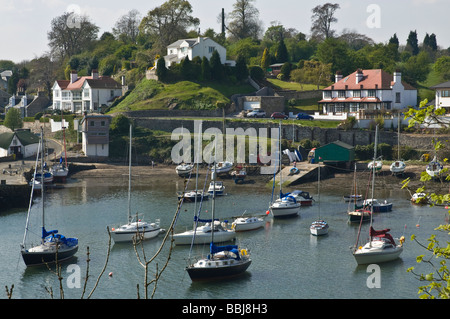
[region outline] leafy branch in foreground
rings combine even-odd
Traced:
[[[413,274],[419,281],[423,281],[429,283],[419,287],[418,293],[421,299],[436,299],[434,298],[446,299],[450,299],[450,273],[447,265],[450,255],[450,242],[447,240],[447,246],[441,246],[433,233],[428,240],[428,245],[425,245],[418,241],[415,235],[411,235],[411,240],[415,242],[429,252],[431,252],[431,256],[427,258],[423,255],[417,256],[416,263],[425,263],[431,267],[433,271],[427,274],[417,273],[414,267],[410,267],[407,271]],[[420,102],[419,109],[410,108],[405,114],[405,118],[409,118],[409,127],[422,124],[430,125],[431,124],[439,124],[443,126],[448,126],[440,118],[445,112],[445,108],[437,108],[433,105],[427,105],[428,101],[426,99]],[[432,205],[437,204],[450,204],[450,193],[444,194],[431,193],[426,195],[430,198]],[[435,230],[446,232],[450,236],[450,224],[438,226]],[[439,141],[433,140],[433,144],[435,151],[443,149],[446,145]],[[420,181],[424,183],[431,180],[431,176],[422,171]],[[402,189],[406,188],[409,191],[408,187],[410,180],[409,178],[403,181]],[[425,193],[425,186],[416,189],[417,193]],[[446,173],[448,168],[445,168],[442,173]],[[435,259],[441,259],[436,264]],[[448,175],[445,180],[450,180]],[[443,162],[447,162],[446,158]]]

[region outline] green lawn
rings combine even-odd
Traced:
[[[151,109],[166,109],[170,106],[176,105],[176,109],[206,110],[215,109],[221,104],[229,104],[231,95],[238,93],[247,93],[255,91],[253,87],[246,85],[216,84],[209,84],[205,85],[198,83],[187,81],[182,81],[171,84],[162,83],[154,80],[143,79],[129,95],[115,107],[110,110],[111,113],[125,111],[131,111]]]
[[[274,88],[286,90],[306,91],[313,90],[317,90],[317,86],[313,84],[301,84],[296,82],[292,82],[282,81],[281,80],[268,78],[267,81],[268,81],[272,84]],[[320,85],[319,89],[323,89],[325,87]]]

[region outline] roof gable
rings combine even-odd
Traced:
[[[340,80],[332,85],[323,90],[346,90],[377,89],[390,90],[392,85],[394,84],[392,75],[381,69],[372,69],[368,70],[362,70],[362,77],[359,82],[356,82],[358,70],[349,75],[344,77]],[[405,90],[415,90],[415,88],[408,84],[402,81],[402,85],[404,86]]]

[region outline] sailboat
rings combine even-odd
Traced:
[[[430,176],[434,178],[438,178],[440,175],[443,168],[443,166],[438,160],[436,155],[435,155],[432,161],[427,164],[426,169],[426,173]]]
[[[350,223],[363,222],[369,221],[371,216],[371,211],[367,209],[361,208],[357,209],[357,203],[359,199],[362,199],[362,195],[358,194],[357,195],[356,182],[356,164],[355,162],[354,173],[354,194],[346,196],[350,199],[345,201],[350,201],[349,205],[349,207],[352,202],[353,204],[353,210],[349,210],[348,215],[348,220]],[[345,196],[344,199],[346,198]]]
[[[398,153],[397,160],[393,162],[390,166],[390,170],[393,176],[394,175],[403,175],[405,171],[406,167],[406,165],[404,161],[400,159],[400,114],[398,117],[398,135],[397,133],[398,139],[398,146],[397,144]]]
[[[245,249],[240,249],[237,245],[215,246],[214,241],[215,231],[211,231],[210,253],[206,258],[202,258],[195,262],[188,265],[186,269],[192,281],[205,280],[211,280],[230,277],[243,274],[249,267],[252,261],[247,250]],[[215,191],[213,191],[212,202],[212,220],[214,220],[215,214]]]
[[[310,231],[312,235],[319,236],[328,234],[328,232],[329,226],[327,222],[320,218],[320,160],[319,158],[318,175],[318,196],[319,202],[318,209],[319,213],[318,215],[319,219],[313,222],[310,227]]]
[[[111,228],[110,232],[112,239],[116,242],[129,242],[135,240],[133,239],[139,240],[150,239],[155,237],[162,231],[159,224],[159,219],[154,223],[149,223],[136,218],[132,218],[131,213],[131,177],[132,135],[132,127],[130,124],[130,130],[129,137],[130,141],[129,152],[129,168],[128,195],[128,211],[127,215],[128,221],[127,223],[117,228]]]
[[[29,247],[25,245],[29,229],[30,214],[33,200],[34,184],[32,184],[32,187],[28,212],[24,237],[21,246],[21,252],[24,263],[28,266],[64,261],[74,256],[74,255],[78,250],[78,238],[68,238],[58,233],[58,230],[47,231],[45,227],[45,213],[44,209],[45,195],[44,187],[42,187],[41,192],[42,233],[41,237],[41,241],[39,245]],[[34,176],[34,180],[36,180],[36,171],[38,166],[39,152],[41,159],[41,169],[43,166],[43,131],[41,128],[41,138],[37,155],[36,160]],[[41,173],[41,185],[44,185],[44,177]]]
[[[69,172],[67,161],[66,143],[65,130],[66,129],[64,125],[63,117],[61,115],[61,122],[63,134],[63,141],[64,159],[64,163],[61,155],[59,162],[54,164],[53,165],[50,170],[53,175],[54,180],[56,181],[65,182]]]
[[[281,122],[280,120],[279,129],[279,159],[280,173],[279,171],[280,179],[279,183],[280,187],[280,193],[279,198],[272,203],[269,208],[272,213],[274,218],[292,217],[298,215],[301,205],[301,203],[296,200],[295,197],[290,194],[282,194],[282,180],[281,151]],[[274,177],[274,186],[275,184],[275,175]]]
[[[221,222],[213,218],[211,219],[200,219],[198,214],[201,210],[204,197],[199,199],[198,203],[200,203],[199,209],[197,211],[197,200],[195,200],[194,217],[194,225],[193,229],[183,232],[174,234],[173,238],[175,245],[183,245],[206,244],[211,242],[211,233],[214,233],[214,243],[221,243],[234,240],[236,236],[235,231],[227,228],[227,222]],[[198,189],[198,165],[197,163],[196,184],[196,189]],[[217,191],[213,189],[211,197],[217,195]],[[201,191],[202,194],[207,196],[210,194]],[[204,223],[202,226],[198,226],[199,223]],[[213,173],[213,183],[215,180]],[[205,184],[206,186],[206,179]]]
[[[400,240],[400,244],[396,244],[394,239],[389,233],[390,229],[376,230],[373,227],[373,205],[371,208],[371,215],[369,235],[370,237],[369,241],[363,246],[358,246],[358,243],[361,230],[361,222],[358,234],[356,244],[352,252],[355,259],[358,264],[373,264],[391,261],[397,259],[403,251],[402,245],[404,241],[403,236]],[[375,172],[375,168],[373,168],[372,181],[372,198],[374,193]],[[378,125],[376,129],[374,161],[376,157],[377,137]]]

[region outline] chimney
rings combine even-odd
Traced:
[[[72,83],[76,82],[78,78],[77,77],[77,72],[76,70],[72,70],[70,76],[70,83]]]
[[[358,82],[362,81],[363,77],[363,73],[361,69],[358,69],[356,73],[356,83],[360,83]]]
[[[342,75],[340,71],[337,71],[335,75],[335,83],[336,83],[341,80],[343,76]]]
[[[396,83],[401,83],[401,72],[398,70],[396,70],[393,75],[393,82]]]
[[[92,74],[92,79],[99,79],[99,77],[98,70],[96,69],[92,69],[91,76]]]

